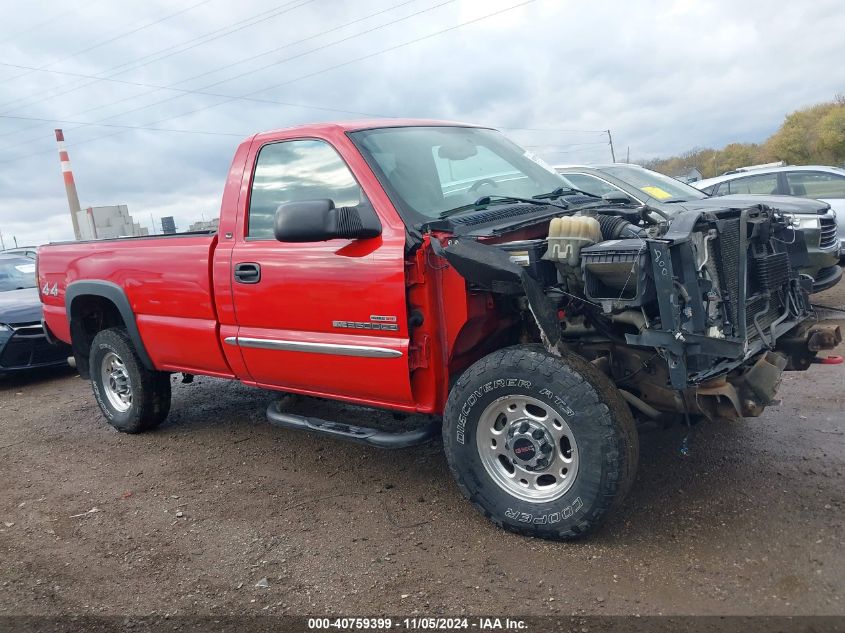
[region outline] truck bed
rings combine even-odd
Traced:
[[[150,357],[155,366],[169,371],[194,371],[223,376],[232,376],[221,349],[213,291],[211,262],[217,236],[211,233],[190,233],[168,236],[159,236],[51,244],[40,248],[38,261],[45,321],[55,336],[66,341],[70,341],[65,299],[67,287],[77,282],[90,280],[114,284],[124,290],[134,315],[139,332],[144,341],[156,341],[155,345],[147,345]]]

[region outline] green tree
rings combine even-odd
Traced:
[[[821,104],[789,114],[781,127],[767,142],[770,150],[778,159],[794,164],[804,164],[811,163],[813,158],[817,153],[819,122],[835,104]]]
[[[755,164],[760,153],[758,145],[754,144],[733,143],[728,145],[717,153],[715,159],[716,169],[720,174],[746,165]]]
[[[644,166],[669,175],[677,175],[696,167],[707,178],[742,166],[782,160],[792,164],[845,164],[845,95],[837,95],[834,101],[810,106],[787,115],[781,127],[762,144],[732,143],[719,150],[704,148],[695,148],[677,156],[655,159],[645,162]]]
[[[837,107],[831,108],[819,121],[817,148],[819,157],[823,157],[825,162],[836,164],[842,164],[845,160],[845,101]]]

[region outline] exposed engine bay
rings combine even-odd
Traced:
[[[607,207],[585,209],[547,220],[548,233],[527,239],[509,239],[508,231],[484,231],[458,226],[445,248],[432,239],[432,249],[444,258],[473,286],[492,293],[500,304],[529,315],[538,339],[553,353],[573,352],[590,360],[614,381],[631,407],[650,418],[664,412],[685,412],[724,417],[756,416],[773,401],[783,370],[806,370],[818,350],[832,348],[842,339],[838,328],[816,324],[808,297],[814,280],[797,272],[807,257],[802,234],[791,226],[791,219],[768,207],[727,208],[716,212],[682,211],[668,219],[654,216],[647,208]],[[520,238],[527,232],[523,222]]]

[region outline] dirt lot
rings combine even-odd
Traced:
[[[382,614],[785,614],[845,614],[845,412],[845,366],[814,366],[807,373],[786,375],[781,392],[783,403],[754,420],[700,424],[695,430],[689,457],[679,455],[684,428],[643,433],[638,480],[621,513],[598,533],[578,543],[544,542],[511,535],[488,523],[458,495],[437,443],[418,450],[385,452],[269,427],[262,412],[274,395],[218,380],[198,378],[193,385],[175,385],[172,417],[157,432],[139,436],[118,435],[100,418],[87,384],[68,371],[0,380],[0,614]],[[320,416],[356,419],[373,414],[355,408],[305,399],[295,406]],[[845,306],[844,292],[820,298],[827,305]]]

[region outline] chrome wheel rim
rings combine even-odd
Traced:
[[[575,438],[565,418],[548,404],[530,396],[510,395],[498,399],[487,406],[480,416],[476,432],[477,450],[483,465],[495,483],[507,493],[522,500],[533,502],[548,502],[559,498],[571,488],[577,476],[579,460]]]
[[[103,389],[110,405],[119,412],[126,412],[132,404],[132,384],[126,366],[120,357],[113,352],[108,352],[103,358],[101,365],[101,374]]]

